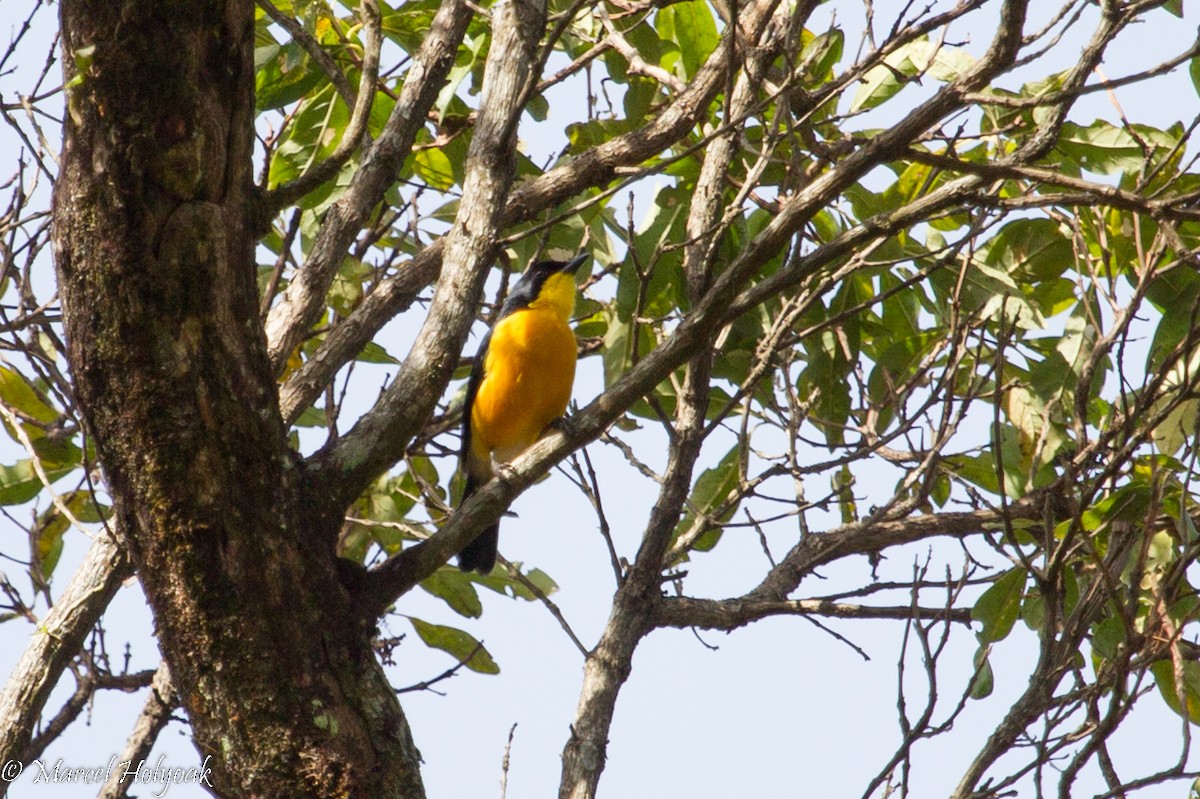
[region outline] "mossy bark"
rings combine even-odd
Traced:
[[[328,506],[288,446],[258,312],[252,228],[255,200],[251,171],[253,140],[253,0],[62,0],[61,14],[68,94],[64,149],[54,199],[55,253],[71,363],[81,407],[102,463],[124,540],[155,615],[159,639],[203,755],[211,755],[217,793],[226,796],[423,796],[415,751],[404,716],[370,648],[370,628],[355,622],[332,548],[342,509]]]

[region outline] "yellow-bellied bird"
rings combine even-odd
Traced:
[[[589,256],[581,254],[567,262],[545,261],[532,264],[512,289],[478,351],[468,383],[463,415],[461,462],[466,478],[463,501],[493,476],[493,461],[507,463],[539,439],[547,426],[563,415],[570,400],[577,358],[576,338],[568,324],[574,309],[576,289],[574,275]],[[461,570],[490,573],[496,561],[499,522],[485,529],[457,555]]]

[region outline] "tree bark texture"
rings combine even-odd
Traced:
[[[87,427],[100,456],[128,550],[155,615],[159,641],[203,756],[210,755],[216,791],[223,796],[423,796],[415,750],[405,718],[371,650],[369,625],[351,623],[350,598],[339,580],[332,545],[342,510],[312,500],[322,496],[288,447],[258,312],[252,227],[256,199],[253,184],[253,0],[203,0],[185,3],[144,0],[64,0],[61,9],[68,98],[63,156],[54,199],[56,260],[71,363]]]

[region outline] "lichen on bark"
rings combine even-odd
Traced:
[[[225,796],[423,796],[416,755],[406,721],[373,653],[368,626],[351,622],[351,598],[341,583],[333,546],[341,514],[308,479],[288,447],[258,311],[251,221],[256,212],[250,160],[253,149],[253,2],[243,0],[180,3],[65,0],[61,5],[64,55],[71,87],[61,170],[54,193],[55,251],[71,365],[86,426],[100,456],[120,529],[155,616],[158,637],[202,754],[212,755],[218,791]],[[77,77],[71,53],[91,52]]]

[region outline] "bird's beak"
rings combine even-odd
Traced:
[[[589,257],[589,253],[581,253],[564,265],[559,271],[565,274],[575,274],[578,270]]]

